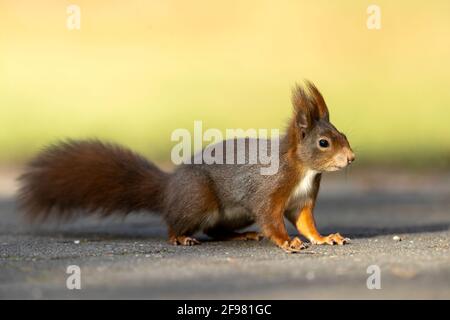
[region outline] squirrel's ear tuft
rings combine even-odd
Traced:
[[[294,109],[294,113],[295,121],[299,128],[304,129],[310,128],[313,124],[314,118],[314,107],[311,100],[305,90],[301,86],[297,85],[293,88],[292,98],[292,102]]]
[[[329,112],[326,104],[324,99],[322,95],[317,88],[313,83],[307,80],[306,79],[306,83],[310,94],[310,99],[312,99],[312,102],[316,110],[316,113],[319,119],[323,119],[327,121],[329,121]]]

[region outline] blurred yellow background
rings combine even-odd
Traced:
[[[192,128],[194,120],[203,120],[204,128],[283,128],[290,113],[290,92],[294,83],[306,78],[316,83],[328,102],[333,123],[348,136],[362,163],[398,164],[435,167],[450,165],[450,1],[375,1],[381,8],[381,30],[369,30],[366,25],[368,1],[278,1],[142,0],[120,1],[104,0],[42,1],[0,0],[0,163],[12,164],[24,161],[44,145],[63,138],[97,137],[125,144],[159,161],[169,161],[171,148],[170,133],[177,128]],[[68,30],[66,9],[72,3],[81,8],[81,30]]]

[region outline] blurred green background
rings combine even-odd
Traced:
[[[194,120],[203,120],[204,128],[283,128],[290,113],[290,91],[294,83],[306,78],[315,82],[324,95],[331,111],[331,119],[337,127],[347,134],[359,158],[359,165],[377,164],[436,168],[450,166],[450,1],[375,1],[381,8],[381,30],[369,30],[366,26],[368,1],[278,1],[142,0],[120,1],[104,0],[42,1],[0,0],[0,163],[5,165],[21,163],[46,144],[62,138],[97,137],[125,144],[161,162],[170,161],[170,150],[175,143],[170,141],[171,132],[180,127],[192,129]],[[66,29],[67,6],[73,3],[81,7],[81,30]]]

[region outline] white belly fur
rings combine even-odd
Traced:
[[[315,177],[318,172],[314,170],[307,170],[302,179],[297,185],[294,189],[289,199],[288,203],[288,207],[295,205],[301,200],[307,197],[312,189],[313,188],[313,184]]]

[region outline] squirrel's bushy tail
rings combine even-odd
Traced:
[[[109,215],[113,213],[127,213],[140,210],[159,211],[163,209],[164,191],[170,174],[164,172],[138,154],[117,145],[103,143],[97,140],[77,141],[70,140],[49,147],[41,153],[30,163],[25,172],[19,179],[21,186],[19,193],[19,207],[24,210],[29,218],[42,220],[48,217],[63,218],[70,218],[76,213],[98,213],[104,215]]]

